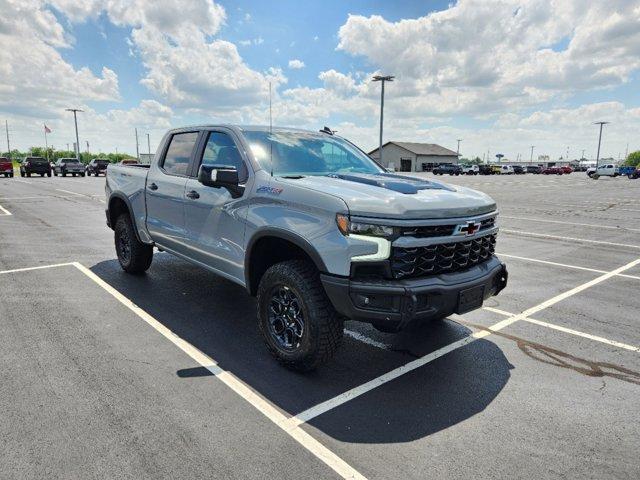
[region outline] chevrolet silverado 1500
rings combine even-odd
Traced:
[[[115,248],[120,265],[127,273],[140,274],[151,266],[154,246],[212,271],[246,288],[249,294],[257,296],[258,324],[269,350],[284,365],[299,370],[310,370],[329,360],[341,342],[344,318],[368,322],[383,332],[397,331],[414,322],[429,321],[479,308],[485,299],[500,292],[507,284],[506,266],[494,255],[498,227],[496,203],[486,195],[471,189],[387,172],[352,143],[325,130],[318,132],[289,129],[220,125],[173,129],[165,135],[151,165],[109,165],[106,178],[107,224],[114,230]]]

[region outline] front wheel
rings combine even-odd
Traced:
[[[150,267],[153,257],[153,246],[140,242],[137,237],[131,220],[128,214],[124,213],[119,216],[116,222],[114,230],[114,237],[116,253],[121,267],[125,272],[133,274],[140,274],[146,271]]]
[[[311,371],[330,360],[340,345],[343,334],[343,320],[337,313],[327,296],[320,281],[319,272],[312,263],[304,260],[290,260],[273,265],[264,274],[260,282],[257,298],[258,324],[268,349],[283,366],[298,371]]]

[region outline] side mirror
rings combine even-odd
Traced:
[[[198,181],[203,185],[216,188],[224,187],[228,190],[233,198],[237,198],[241,196],[244,190],[244,187],[239,185],[239,178],[237,169],[231,166],[217,165],[201,165],[198,174]]]

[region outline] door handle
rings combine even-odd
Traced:
[[[149,189],[154,190],[154,191],[158,189],[158,187],[155,183],[151,183],[149,186]]]
[[[200,196],[198,192],[194,190],[187,192],[186,197],[187,197],[191,199],[198,199]]]

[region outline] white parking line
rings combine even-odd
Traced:
[[[55,264],[39,266],[31,267],[0,271],[0,274],[6,274],[39,270],[73,265],[73,263],[58,263],[60,264]]]
[[[5,208],[0,205],[0,211],[0,216],[10,216],[13,214],[10,212]]]
[[[616,226],[612,226],[597,224],[578,223],[556,220],[542,219],[527,217],[520,217],[504,215],[500,215],[500,218],[514,219],[521,220],[537,222],[546,223],[552,223],[565,225],[580,226],[591,227],[599,229],[608,229],[624,231],[640,232],[640,229]]]
[[[640,245],[625,244],[619,243],[586,239],[571,237],[559,236],[519,230],[503,229],[499,230],[504,233],[524,236],[544,238],[564,240],[583,243],[588,243],[622,247],[629,248],[640,249]]]
[[[390,349],[389,345],[377,341],[361,333],[346,329],[343,331],[346,335],[356,340],[374,347],[386,350]]]
[[[62,189],[56,189],[54,190],[77,196],[88,197],[90,198],[89,195],[82,194],[80,193]]]
[[[498,257],[503,257],[515,259],[529,262],[538,263],[561,267],[592,272],[597,273],[608,273],[604,270],[596,269],[585,267],[566,264],[538,259],[531,258],[513,255],[502,253],[497,253]],[[623,273],[616,275],[625,278],[640,280],[640,276],[629,275]]]
[[[640,352],[640,347],[638,347],[620,342],[611,340],[598,336],[586,333],[558,325],[531,318],[531,317],[521,318],[522,321],[552,329],[573,335],[578,336],[613,346],[631,351]],[[515,314],[491,307],[483,307],[483,309],[489,311],[509,317],[515,316]]]
[[[330,450],[298,426],[293,428],[286,428],[288,417],[270,402],[262,397],[231,373],[220,368],[217,362],[177,335],[145,311],[136,305],[90,270],[79,263],[74,262],[75,267],[116,299],[202,366],[208,369],[212,374],[284,431],[305,448],[332,469],[344,479],[365,479],[365,477]]]
[[[475,332],[471,335],[439,349],[425,356],[408,363],[376,378],[326,401],[318,404],[298,414],[287,421],[289,428],[293,428],[368,392],[386,383],[427,364],[438,358],[478,339],[483,338],[512,324],[552,306],[559,302],[598,284],[622,272],[640,264],[640,258],[604,274],[592,280],[551,298],[537,305],[493,325],[486,330]]]

